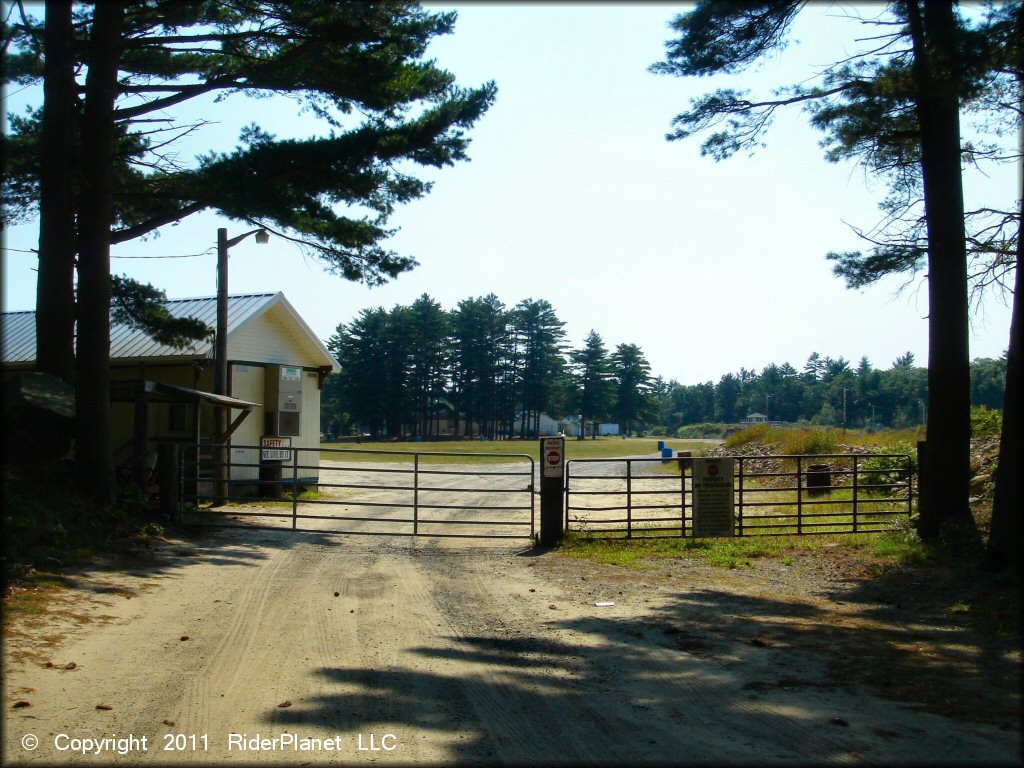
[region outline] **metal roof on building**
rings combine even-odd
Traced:
[[[183,350],[159,343],[142,331],[112,321],[110,356],[112,360],[166,358],[213,358],[213,339],[195,343]],[[34,362],[36,353],[36,331],[34,310],[3,313],[0,329],[0,348],[3,365],[28,364]],[[229,297],[228,312],[228,336],[254,317],[260,315],[279,302],[289,309],[290,313],[328,358],[333,361],[329,353],[287,301],[282,293],[268,293],[234,295]],[[165,301],[166,308],[174,317],[194,317],[212,328],[216,328],[216,296]]]
[[[0,329],[0,347],[3,363],[27,363],[35,361],[36,342],[35,311],[20,311],[16,312],[3,313]]]
[[[182,351],[171,346],[156,342],[143,331],[126,326],[111,324],[111,359],[191,356],[198,357],[213,357],[213,339],[197,342]],[[230,295],[228,303],[228,335],[251,317],[263,311],[278,294],[260,294]],[[191,317],[201,321],[211,328],[216,328],[216,296],[166,301],[165,306],[174,317]]]

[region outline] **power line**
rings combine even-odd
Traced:
[[[129,256],[111,255],[110,259],[169,259],[192,258],[210,255],[215,249],[211,247],[202,252],[190,254],[170,255],[142,256]],[[22,253],[29,253],[38,255],[38,251],[34,249],[25,249],[11,248],[3,247],[3,251]]]
[[[174,255],[139,256],[119,256],[111,255],[111,259],[167,259],[190,258],[200,257],[211,254],[215,250],[212,246],[202,252],[190,254]]]

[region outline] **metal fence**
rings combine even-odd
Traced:
[[[232,445],[228,462],[218,459],[226,453],[220,446],[184,446],[180,452],[181,482],[180,498],[185,523],[204,525],[262,527],[355,534],[371,534],[477,538],[533,538],[535,530],[534,459],[526,454],[510,454],[290,448],[281,451],[282,461],[261,460],[261,447]]]
[[[734,534],[738,536],[873,533],[888,531],[894,522],[910,515],[913,503],[913,467],[909,454],[824,454],[820,455],[736,456],[734,464]],[[634,458],[630,459],[572,459],[566,464],[566,529],[594,534],[637,536],[693,536],[691,459]]]

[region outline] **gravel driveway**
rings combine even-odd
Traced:
[[[1019,760],[1019,650],[987,646],[964,628],[935,622],[925,625],[898,605],[874,602],[854,578],[826,558],[799,558],[789,566],[760,561],[733,572],[684,560],[638,573],[515,544],[232,529],[161,543],[149,557],[67,575],[68,585],[44,615],[8,621],[5,648],[4,764],[220,761],[434,763],[711,763],[738,762],[1002,763]]]

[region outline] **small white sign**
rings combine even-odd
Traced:
[[[291,459],[291,437],[266,436],[262,436],[260,440],[261,450],[261,461],[286,461]]]
[[[734,535],[734,512],[733,457],[723,458],[694,458],[692,476],[693,520],[693,537],[730,537]]]
[[[541,442],[541,460],[543,467],[543,477],[558,478],[563,477],[564,457],[564,440],[561,438],[543,438]]]
[[[299,367],[282,366],[280,370],[281,372],[281,381],[300,381],[302,369]]]

